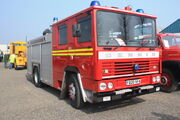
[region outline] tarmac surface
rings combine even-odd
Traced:
[[[180,120],[180,89],[172,93],[167,93],[159,92],[142,96],[136,97],[129,100],[121,101],[116,101],[104,103],[92,104],[87,104],[84,109],[79,110],[72,108],[69,103],[68,99],[64,100],[59,100],[58,96],[60,92],[57,90],[48,86],[41,88],[37,88],[29,81],[25,79],[26,70],[18,70],[10,69],[12,70],[2,68],[2,63],[0,63],[0,120]]]

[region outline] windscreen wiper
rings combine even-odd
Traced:
[[[142,39],[141,46],[136,49],[137,50],[141,49],[141,48],[146,46],[146,45],[150,43],[150,40],[149,40],[145,42],[144,39]]]

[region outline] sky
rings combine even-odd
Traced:
[[[33,39],[38,37],[42,35],[43,30],[49,27],[52,23],[53,17],[58,17],[59,19],[60,20],[65,18],[84,9],[88,8],[92,0],[0,0],[0,44],[8,44],[13,41],[24,41]],[[133,7],[133,11],[140,8],[144,9],[145,13],[151,14],[156,16],[158,17],[157,22],[157,26],[166,27],[175,21],[180,18],[180,0],[99,0],[102,6],[117,7],[121,9],[122,9],[126,6],[130,5]]]

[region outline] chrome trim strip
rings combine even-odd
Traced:
[[[120,75],[112,76],[107,76],[101,78],[103,79],[113,78],[122,77],[129,76],[133,76],[133,75],[133,74],[128,74],[124,75]],[[138,73],[134,74],[134,75],[140,75],[148,74],[152,74],[159,73],[159,71],[153,71],[155,72],[150,72],[142,73]]]
[[[133,74],[127,74],[125,75],[119,75],[113,76],[109,76],[101,77],[104,79],[111,78],[122,77],[129,76],[133,76]]]

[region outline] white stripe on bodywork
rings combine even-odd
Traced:
[[[138,52],[138,51],[123,52],[113,52],[107,51],[109,52],[99,52],[98,57],[100,59],[130,59],[134,58],[132,59],[137,58],[159,58],[159,52],[145,51]]]

